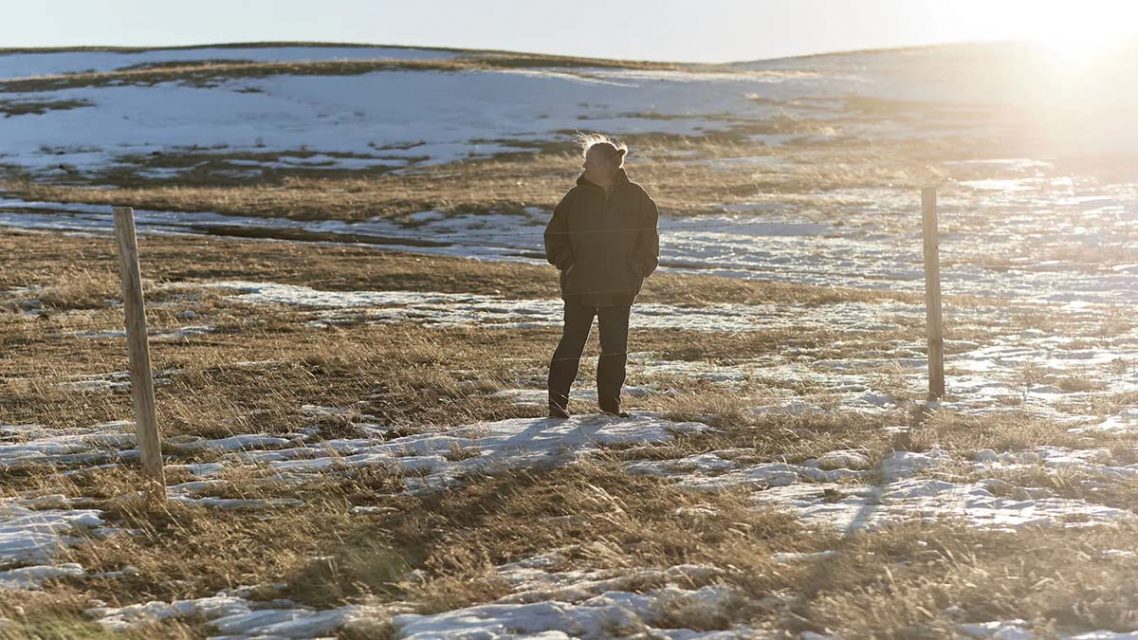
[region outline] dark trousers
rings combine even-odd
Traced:
[[[630,305],[594,307],[566,301],[565,305],[563,334],[551,361],[548,381],[549,405],[567,409],[570,388],[577,375],[580,359],[591,328],[594,316],[597,316],[602,352],[597,365],[597,385],[599,405],[603,411],[618,411],[620,406],[620,392],[625,380],[630,309]]]

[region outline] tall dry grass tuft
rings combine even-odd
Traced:
[[[1081,447],[1082,443],[1077,436],[1068,432],[1069,426],[1026,412],[973,415],[942,409],[935,412],[917,428],[911,430],[910,439],[913,450],[922,451],[934,447],[960,452],[966,455],[982,449],[1001,451],[1030,449],[1043,445]]]
[[[81,592],[62,585],[55,584],[43,591],[6,589],[0,592],[0,640],[71,640],[80,638],[86,640],[148,640],[152,638],[167,638],[171,640],[197,640],[203,636],[193,625],[178,621],[156,621],[142,624],[125,632],[107,630],[84,614],[91,601]]]
[[[890,638],[941,637],[958,633],[957,623],[1026,619],[1041,636],[1076,629],[1125,630],[1135,625],[1135,595],[1127,586],[1138,568],[1137,556],[1124,553],[1133,547],[1133,524],[1086,529],[1034,528],[1014,532],[946,525],[910,525],[856,537],[836,561],[819,567],[819,587],[795,609],[803,628],[824,632],[828,630],[845,636]]]

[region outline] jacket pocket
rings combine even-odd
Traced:
[[[634,260],[630,258],[625,262],[628,281],[627,286],[628,290],[638,292],[641,288],[644,280],[638,263]]]
[[[576,266],[576,263],[574,263],[559,273],[560,286],[563,292],[565,291],[569,275],[571,271],[573,271]]]

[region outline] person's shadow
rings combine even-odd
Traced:
[[[548,459],[546,463],[556,466],[567,455],[597,442],[597,434],[607,425],[611,423],[611,419],[603,416],[574,416],[570,418],[543,418],[537,419],[522,431],[502,439],[501,446],[503,453],[523,451],[533,454],[544,453]]]

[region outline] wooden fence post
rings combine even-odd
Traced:
[[[115,233],[118,247],[128,348],[131,386],[136,425],[137,440],[143,472],[148,480],[147,492],[165,500],[165,479],[157,424],[153,381],[150,362],[146,322],[133,209],[128,207],[114,207]]]
[[[945,393],[944,362],[944,330],[941,303],[938,226],[937,215],[937,201],[935,188],[924,188],[921,193],[922,201],[927,316],[929,388],[928,401],[944,398]]]

